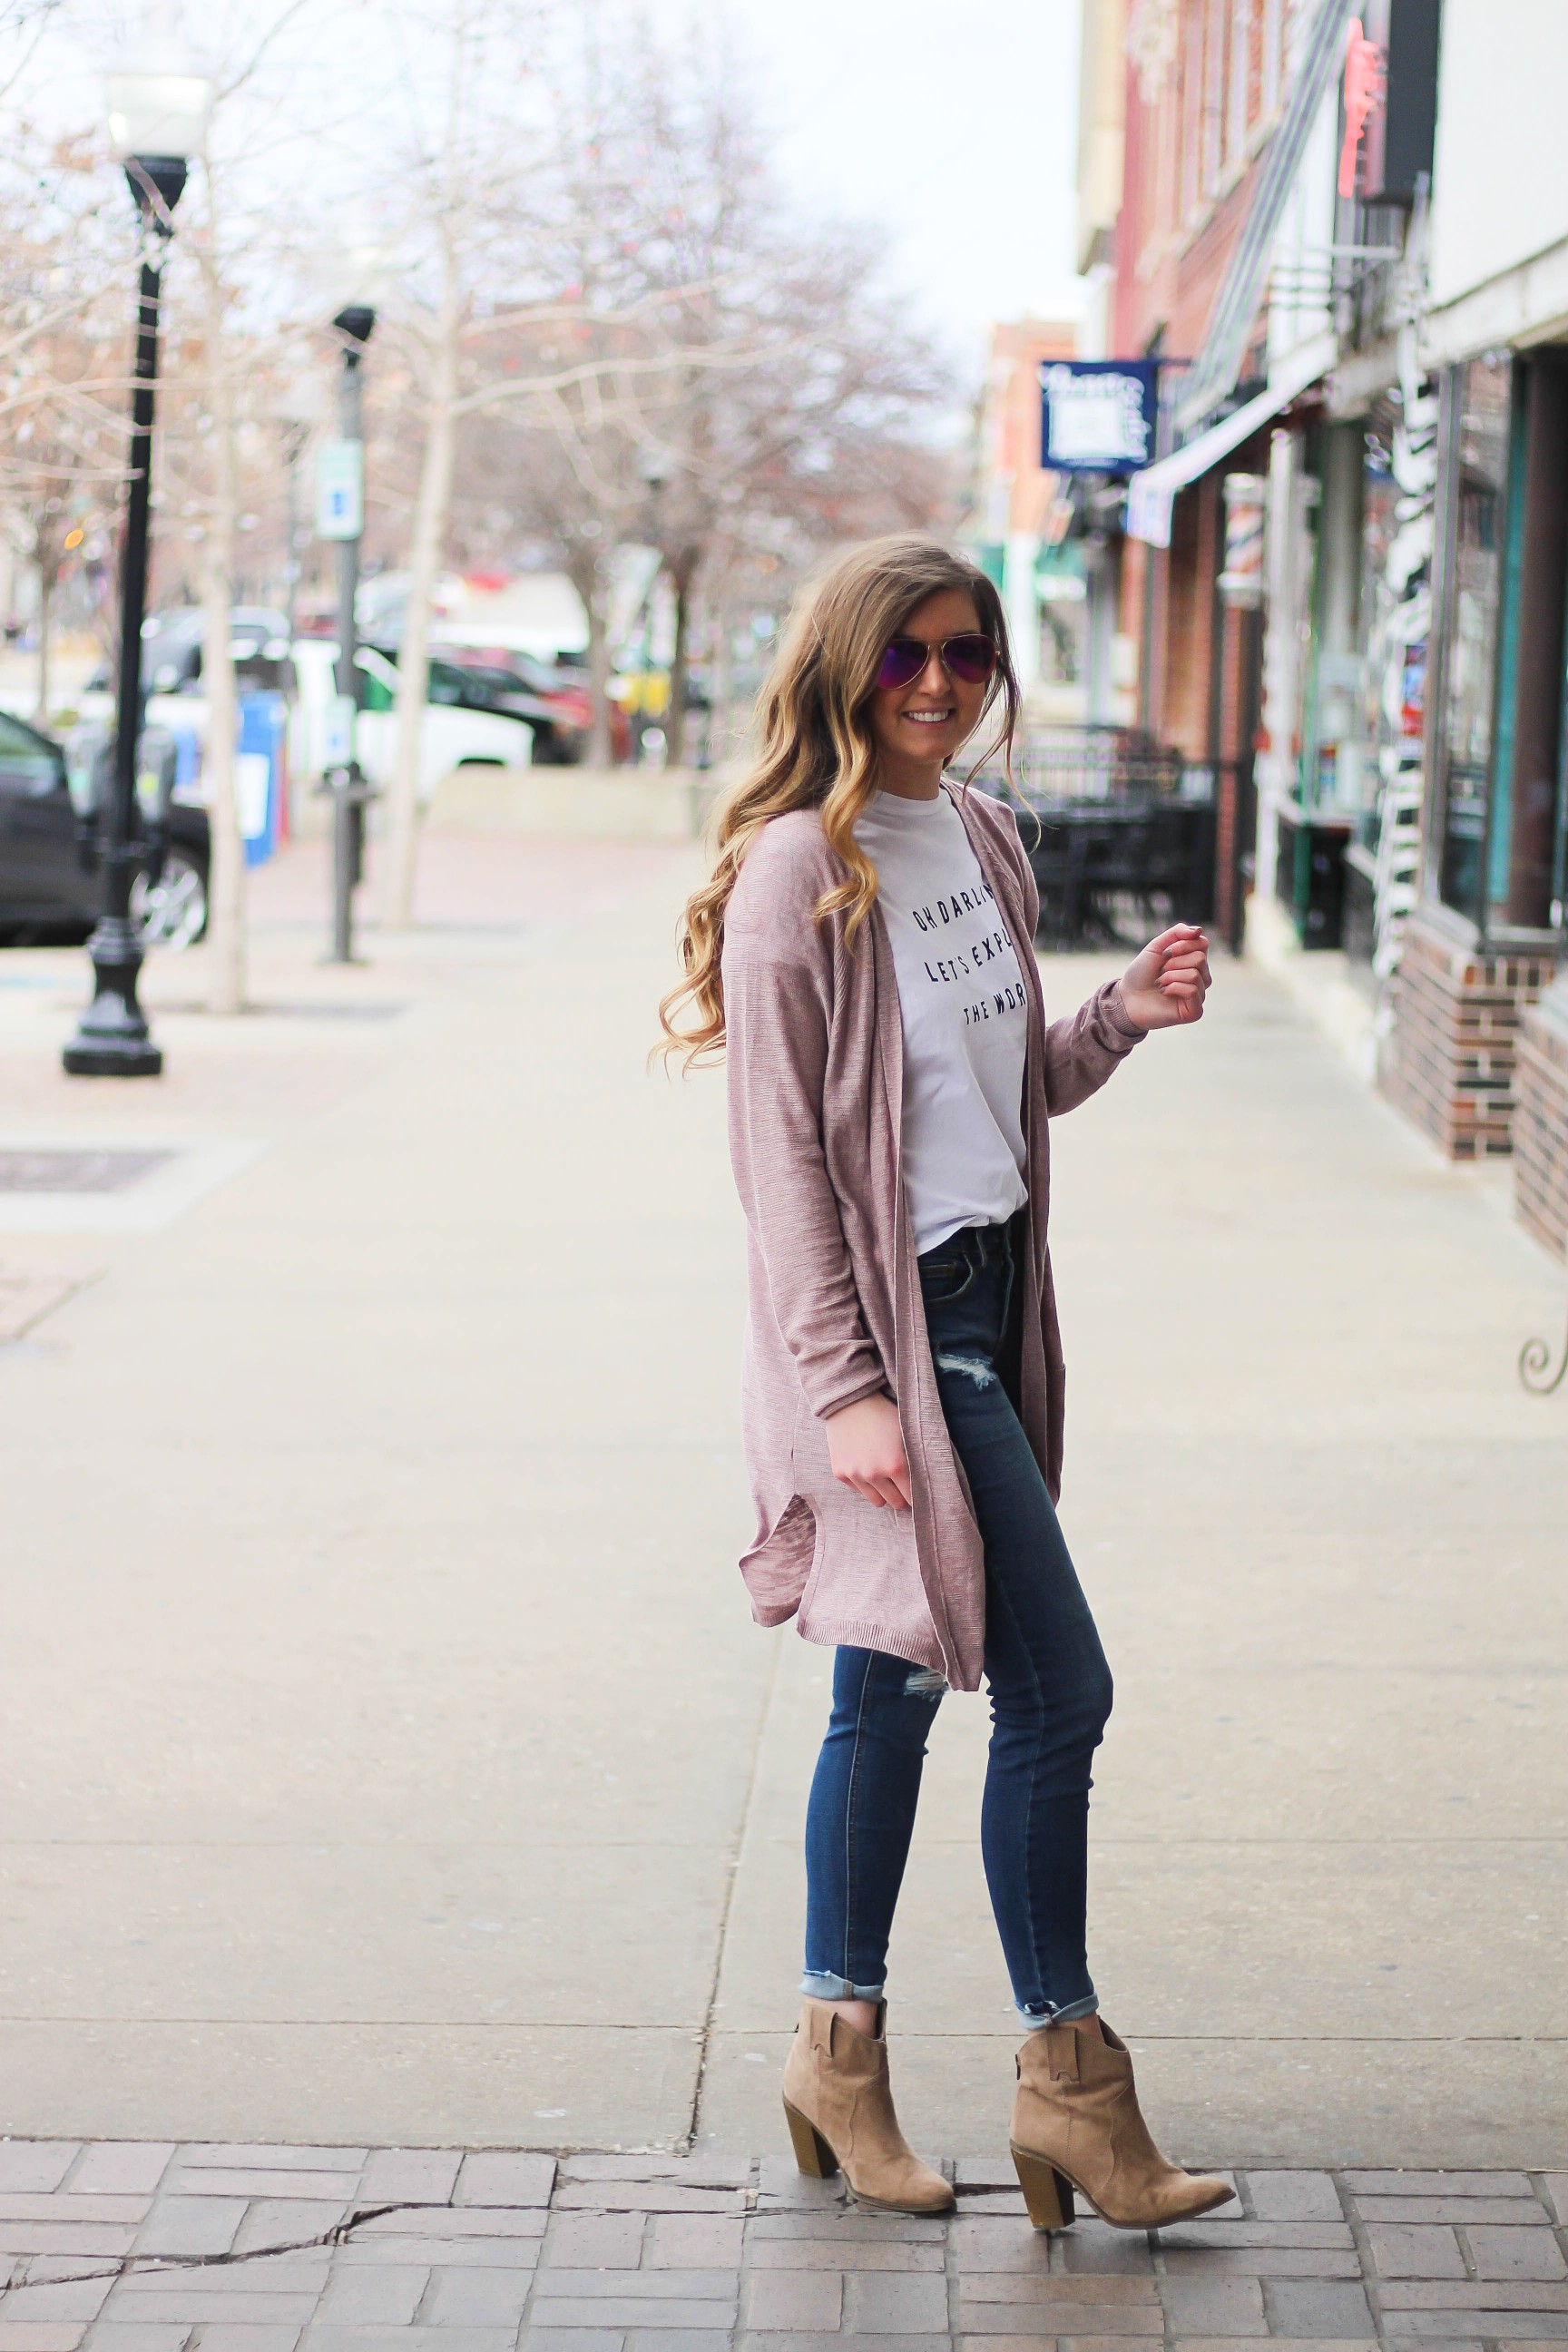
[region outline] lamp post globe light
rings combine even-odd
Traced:
[[[129,908],[137,862],[136,758],[142,719],[141,656],[148,574],[151,475],[162,270],[175,207],[185,184],[188,160],[200,145],[210,101],[210,83],[178,60],[149,57],[110,77],[109,127],[115,152],[124,164],[142,233],[128,478],[121,551],[120,650],[112,772],[108,807],[102,814],[101,856],[105,879],[104,911],[88,945],[94,973],[94,996],[63,1056],[64,1068],[72,1075],[129,1076],[158,1075],[163,1061],[137,998],[137,982],[143,956]]]

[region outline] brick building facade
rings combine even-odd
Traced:
[[[1568,16],[1538,0],[1443,0],[1428,283],[1417,333],[1438,409],[1419,887],[1392,994],[1392,1028],[1381,1072],[1385,1091],[1453,1158],[1514,1156],[1517,1213],[1525,1228],[1561,1257],[1568,1249],[1568,191],[1562,181],[1558,93],[1568,72]],[[1483,164],[1502,109],[1509,124],[1508,173]]]
[[[1384,1092],[1451,1158],[1517,1158],[1520,1220],[1558,1255],[1568,1250],[1568,210],[1556,99],[1568,81],[1568,15],[1555,0],[1085,0],[1085,121],[1093,125],[1095,170],[1080,174],[1080,252],[1105,355],[1163,361],[1160,453],[1130,488],[1119,565],[1121,632],[1137,646],[1139,720],[1211,779],[1216,808],[1216,927],[1272,954],[1339,949],[1367,998],[1367,1041]],[[1239,593],[1226,519],[1250,496],[1267,506],[1266,593]],[[1343,93],[1371,58],[1371,110],[1351,124]],[[1122,48],[1121,121],[1110,121],[1109,45]],[[1495,168],[1498,125],[1507,122],[1509,170]],[[1122,163],[1119,199],[1105,189],[1110,155]]]
[[[1102,82],[1104,47],[1119,26],[1123,52],[1121,138],[1122,184],[1113,224],[1080,239],[1080,251],[1100,256],[1101,335],[1109,354],[1162,359],[1163,441],[1173,439],[1179,404],[1254,205],[1258,174],[1285,98],[1290,0],[1260,0],[1247,8],[1199,0],[1088,0],[1084,55]],[[1254,767],[1261,686],[1261,638],[1255,614],[1228,609],[1220,586],[1226,556],[1222,474],[1256,461],[1256,447],[1241,444],[1176,492],[1163,546],[1129,536],[1118,551],[1119,633],[1138,650],[1137,719],[1142,728],[1181,751],[1194,778],[1205,778],[1215,805],[1215,915],[1224,937],[1239,946],[1250,864]],[[1254,390],[1268,364],[1262,341],[1255,337],[1239,367],[1237,399]]]

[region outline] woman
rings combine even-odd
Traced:
[[[993,709],[1009,747],[1019,702],[999,596],[982,572],[933,542],[899,537],[859,549],[837,563],[795,616],[761,701],[761,758],[721,810],[716,870],[687,907],[680,939],[686,978],[660,1009],[668,1038],[692,1059],[727,1050],[731,1155],[749,1227],[750,1308],[742,1414],[759,1532],[742,1563],[756,1619],[837,1646],[832,1711],[808,1802],[805,2001],[784,2078],[785,2114],[802,2170],[845,2176],[861,2202],[916,2213],[951,2206],[949,2184],[910,2150],[894,2116],[883,2033],[886,1950],[915,1815],[927,1735],[943,1693],[988,1686],[994,1725],[980,1833],[990,1895],[1026,2038],[1019,2054],[1012,2149],[1036,2228],[1069,2222],[1075,2187],[1110,2221],[1141,2230],[1207,2210],[1232,2192],[1165,2164],[1142,2122],[1127,2050],[1100,2019],[1084,1951],[1089,1765],[1111,1704],[1110,1675],[1054,1513],[1062,1462],[1063,1378],[1047,1237],[1049,1119],[1095,1092],[1149,1031],[1200,1018],[1209,978],[1204,933],[1178,924],[1068,1019],[1047,1025],[1032,942],[1038,903],[1011,811],[944,778],[944,769]]]

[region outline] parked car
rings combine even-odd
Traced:
[[[662,766],[665,761],[672,680],[668,669],[656,666],[622,670],[613,678],[609,692],[626,716],[636,763]],[[688,671],[685,698],[687,757],[702,768],[708,764],[705,720],[711,706],[700,673]]]
[[[503,709],[464,688],[457,666],[433,659],[421,746],[420,797],[427,802],[444,776],[463,766],[527,767],[532,763],[536,731],[549,727],[551,715],[542,705]],[[359,716],[356,733],[359,761],[372,783],[384,791],[392,781],[396,751],[396,663],[385,649],[364,645],[356,653]],[[299,693],[290,740],[290,762],[294,774],[312,778],[323,772],[325,726],[335,692],[336,643],[330,639],[297,639],[292,652]]]
[[[586,757],[593,730],[592,693],[583,674],[514,650],[441,645],[440,656],[501,693],[523,693],[537,698],[549,710],[555,729],[552,743],[536,740],[535,760],[574,763]],[[613,699],[610,706],[611,759],[621,763],[632,756],[632,732],[626,711]]]
[[[103,882],[100,845],[102,826],[103,761],[91,759],[72,776],[64,748],[57,740],[8,714],[0,714],[0,940],[86,940],[102,909]],[[210,844],[205,811],[171,800],[160,781],[168,763],[151,729],[140,747],[160,778],[158,818],[166,844],[158,878],[150,879],[151,856],[132,879],[132,911],[145,942],[184,948],[200,937],[206,925]]]
[[[434,650],[427,656],[427,701],[430,708],[490,713],[524,721],[532,735],[531,762],[535,764],[560,764],[563,756],[563,714],[546,698],[531,690],[520,676],[509,670],[458,663]],[[366,647],[395,673],[399,658],[397,647],[384,645]]]
[[[182,607],[150,616],[142,628],[142,684],[150,697],[200,695],[205,619],[199,608]],[[279,690],[291,695],[294,689],[286,614],[269,608],[237,606],[230,613],[230,645],[239,691]],[[113,675],[106,663],[89,680],[79,703],[82,716],[112,719]]]
[[[534,730],[533,764],[571,764],[581,759],[583,738],[577,710],[559,697],[537,693],[517,670],[503,666],[465,661],[454,664],[432,656],[432,699],[441,690],[456,693],[463,707],[489,709],[526,718]],[[445,674],[437,685],[437,667]],[[454,690],[452,678],[461,681]]]
[[[238,606],[230,610],[230,650],[236,667],[238,690],[292,690],[288,614],[273,609]],[[205,624],[200,610],[180,609],[173,613],[152,616],[142,631],[142,680],[147,688],[157,694],[186,692],[199,685]]]

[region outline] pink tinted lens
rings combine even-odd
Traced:
[[[877,677],[877,687],[883,690],[899,690],[908,686],[921,674],[928,660],[928,648],[922,641],[907,637],[895,637],[888,644]]]
[[[977,633],[954,636],[947,640],[942,649],[943,659],[953,677],[967,683],[980,683],[991,677],[995,666],[998,652],[991,639]]]

